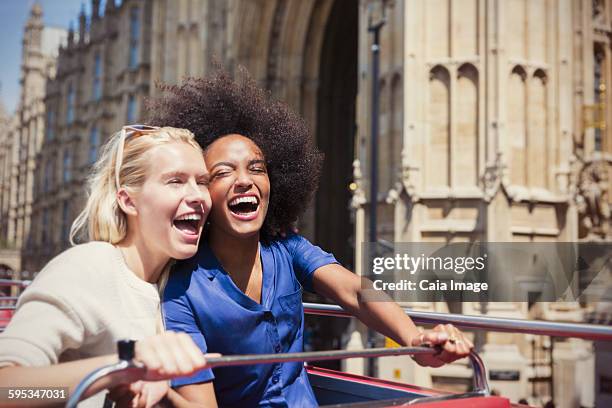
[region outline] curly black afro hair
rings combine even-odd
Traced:
[[[263,238],[268,240],[280,233],[290,233],[298,217],[305,210],[317,187],[323,156],[313,144],[306,123],[285,104],[272,100],[269,93],[257,86],[243,69],[240,73],[240,81],[234,81],[224,70],[219,70],[212,75],[204,78],[188,78],[179,85],[160,85],[163,95],[148,102],[150,124],[186,128],[194,133],[199,144],[205,149],[216,140],[228,134],[238,134],[248,137],[261,149],[265,157],[271,188],[268,212],[262,228]]]

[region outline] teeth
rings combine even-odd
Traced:
[[[253,196],[247,196],[245,197],[239,197],[233,200],[228,204],[231,206],[236,205],[242,203],[248,203],[257,204],[257,198]]]
[[[198,221],[202,219],[201,214],[197,214],[195,213],[193,214],[187,214],[176,218],[175,220],[191,220]]]

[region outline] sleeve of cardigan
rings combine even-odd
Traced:
[[[21,294],[16,312],[4,332],[0,334],[0,366],[14,365],[29,366],[44,366],[58,363],[59,356],[67,349],[78,348],[83,344],[85,331],[82,321],[62,295],[62,291],[68,290],[65,285],[60,282],[50,288],[44,285],[39,285],[35,282]]]

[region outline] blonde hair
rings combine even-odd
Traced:
[[[124,239],[127,233],[127,219],[126,215],[119,206],[117,200],[117,192],[120,187],[125,188],[128,192],[137,191],[145,181],[148,169],[151,164],[146,153],[156,146],[174,142],[184,142],[202,152],[201,148],[195,140],[193,133],[188,130],[170,127],[157,128],[139,132],[137,131],[130,135],[124,129],[112,135],[103,148],[100,157],[94,165],[93,170],[88,180],[88,197],[85,207],[72,224],[70,231],[70,241],[73,246],[79,237],[86,241],[103,241],[115,244]]]

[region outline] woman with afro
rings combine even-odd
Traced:
[[[473,345],[459,330],[450,325],[441,325],[430,331],[420,330],[394,302],[365,302],[362,298],[362,279],[339,264],[333,256],[294,232],[295,223],[306,207],[316,188],[323,158],[311,141],[305,122],[284,104],[274,101],[249,78],[236,82],[221,71],[207,78],[189,79],[180,85],[163,87],[163,95],[151,103],[151,122],[190,129],[204,150],[206,164],[211,176],[209,189],[213,203],[204,239],[196,256],[177,265],[165,289],[163,307],[167,330],[187,332],[204,352],[216,352],[224,355],[266,353],[300,352],[303,348],[303,322],[302,289],[328,297],[367,325],[403,345],[419,345],[425,342],[442,346],[442,352],[434,356],[420,356],[415,358],[420,365],[438,366],[468,355]],[[222,407],[311,407],[317,404],[302,363],[275,364],[206,369],[190,377],[173,380],[173,386],[190,401],[214,406],[217,402]]]

